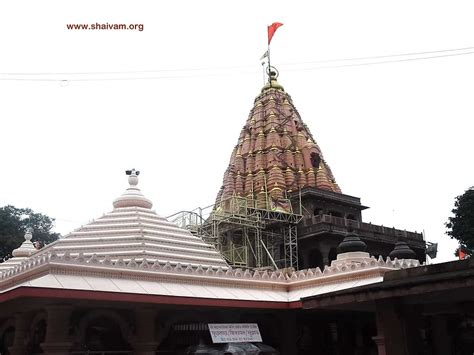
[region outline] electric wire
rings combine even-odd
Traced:
[[[257,71],[255,66],[229,66],[227,67],[208,67],[181,69],[144,70],[134,71],[86,72],[48,72],[40,73],[36,72],[12,73],[0,73],[0,81],[36,81],[49,82],[98,81],[150,80],[198,78],[203,77],[218,77],[242,74],[255,74]],[[289,68],[285,71],[307,71],[336,68],[352,67],[415,61],[467,55],[474,54],[474,47],[463,47],[465,48],[448,49],[433,51],[415,52],[400,54],[384,55],[360,57],[337,59],[291,63],[282,63],[281,67],[300,65],[373,60],[377,60],[361,63],[352,63],[309,67],[295,68]],[[99,76],[102,75],[151,74],[154,73],[184,73],[180,75],[148,76],[102,77],[89,77],[95,75]],[[205,73],[199,74],[194,72],[216,71],[217,70],[226,70],[226,72],[218,73]],[[409,58],[405,58],[381,61],[376,59],[407,57],[408,56],[413,56]],[[238,69],[250,69],[251,67],[256,70],[235,72],[231,70]],[[61,78],[42,77],[40,76],[61,76]],[[436,54],[438,53],[449,53],[443,54],[425,56],[428,54]],[[65,76],[83,76],[73,78]]]
[[[334,59],[314,61],[291,63],[285,64],[288,65],[311,64],[323,63],[334,62],[340,62],[349,61],[364,60],[379,59],[395,57],[422,55],[440,53],[452,52],[470,50],[474,50],[474,47],[462,47],[464,48],[448,49],[438,50],[434,51],[414,52],[399,54],[384,55],[372,56],[358,57],[339,59]]]
[[[146,70],[120,71],[108,71],[86,72],[41,72],[43,73],[34,72],[0,73],[0,75],[13,75],[24,76],[29,75],[33,76],[50,75],[106,75],[129,74],[142,74],[151,73],[174,72],[204,71],[209,70],[227,70],[234,69],[255,68],[255,65],[246,65],[244,66],[235,66],[213,67],[196,67],[192,68],[170,69]],[[335,59],[312,61],[288,63],[282,63],[283,66],[290,65],[315,64],[322,63],[341,62],[363,60],[380,59],[394,57],[421,55],[469,50],[474,50],[474,47],[462,47],[464,48],[446,49],[433,51],[413,52],[399,54],[383,55]]]
[[[401,62],[406,62],[420,60],[432,59],[436,59],[446,57],[452,57],[457,56],[474,54],[474,50],[470,52],[456,53],[443,55],[433,56],[414,58],[409,58],[393,60],[363,63],[345,64],[330,66],[324,66],[308,68],[288,69],[286,71],[302,71],[315,70],[333,68],[353,67],[360,66],[364,66],[381,64],[385,64]]]

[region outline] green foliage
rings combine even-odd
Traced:
[[[460,247],[467,255],[472,255],[474,251],[474,188],[470,188],[462,195],[456,197],[454,209],[451,211],[455,215],[449,218],[446,224],[447,230],[446,234],[448,234],[451,238],[459,241]]]
[[[53,227],[54,219],[40,213],[36,213],[32,210],[28,208],[18,208],[9,205],[0,208],[0,262],[4,261],[12,256],[12,251],[20,246],[24,241],[24,235],[27,228],[32,228],[32,242],[38,242],[42,245],[48,244],[58,239],[61,235],[50,231]]]

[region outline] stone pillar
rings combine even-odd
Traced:
[[[135,316],[136,332],[133,345],[134,355],[154,355],[159,344],[156,340],[156,310],[152,309],[139,309],[135,311]]]
[[[448,334],[446,320],[442,315],[437,315],[432,317],[432,331],[433,345],[434,355],[439,355],[450,354],[452,353],[451,344],[451,338]]]
[[[374,340],[374,341],[377,347],[377,354],[380,355],[386,355],[385,344],[385,340],[383,324],[381,314],[377,312],[376,315],[376,321],[377,335],[371,338]]]
[[[421,316],[417,308],[404,306],[395,299],[390,299],[376,302],[376,308],[378,335],[375,339],[379,348],[379,354],[394,355],[403,355],[418,354],[421,348],[420,334],[421,320]],[[385,346],[385,354],[383,351],[382,346]]]
[[[379,337],[378,341],[379,350],[383,342],[386,355],[409,355],[408,353],[407,346],[402,323],[400,307],[395,308],[396,300],[391,299],[387,301],[381,301],[376,303],[376,314],[378,321],[377,323],[378,327],[378,334],[383,334],[383,341]]]
[[[382,336],[377,336],[379,335],[372,337],[373,341],[376,343],[377,349],[377,354],[380,355],[386,355],[385,346],[385,338]]]
[[[28,314],[24,313],[15,313],[15,326],[14,339],[13,346],[9,347],[9,351],[11,355],[27,355],[26,340],[27,342],[29,327],[29,318]]]
[[[45,342],[40,345],[46,355],[68,355],[72,344],[71,338],[69,334],[70,324],[70,318],[73,308],[71,305],[51,305],[46,307],[47,315],[47,324]]]

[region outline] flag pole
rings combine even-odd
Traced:
[[[263,60],[261,64],[262,66],[262,71],[263,85],[267,84],[266,83],[266,74],[265,63]]]
[[[268,38],[268,47],[267,51],[268,55],[268,67],[267,71],[268,77],[268,81],[271,83],[270,77],[271,67],[270,49],[270,41]],[[267,30],[268,32],[268,27]]]
[[[270,43],[272,38],[275,32],[279,27],[283,25],[284,24],[277,22],[275,22],[268,26],[267,25],[268,43],[268,48],[267,52],[268,56],[268,71],[269,81],[271,85],[271,62]]]

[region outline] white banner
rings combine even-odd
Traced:
[[[216,323],[214,324],[208,324],[209,329],[212,339],[213,343],[227,343],[250,342],[262,342],[262,340],[257,323],[245,323],[241,324],[233,323]]]

